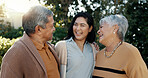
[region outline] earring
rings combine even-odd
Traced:
[[[113,32],[114,34],[116,33],[114,32]]]

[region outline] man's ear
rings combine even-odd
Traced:
[[[114,26],[114,31],[112,32],[117,32],[119,30],[119,26],[117,24],[115,25]]]
[[[42,29],[38,24],[35,28],[35,33],[37,33],[41,32]]]
[[[92,26],[89,28],[89,32],[91,32],[93,27]]]

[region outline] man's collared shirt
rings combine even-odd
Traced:
[[[44,47],[43,45],[39,43],[34,40],[33,41],[32,39],[33,43],[37,49],[45,65],[48,77],[49,78],[60,78],[60,75],[58,69],[58,65],[56,60],[54,56],[50,50],[49,51],[49,47],[47,43],[44,44]]]

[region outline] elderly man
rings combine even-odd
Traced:
[[[1,70],[1,78],[60,78],[59,71],[59,62],[54,50],[53,49],[50,43],[46,42],[52,39],[53,30],[54,31],[55,31],[53,15],[52,11],[44,7],[40,6],[34,6],[25,14],[24,14],[22,22],[23,22],[23,28],[25,32],[22,38],[21,38],[16,42],[14,44],[8,51],[3,58]]]

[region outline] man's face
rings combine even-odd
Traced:
[[[47,23],[46,24],[46,28],[44,29],[42,29],[42,38],[46,41],[52,40],[53,32],[54,30],[55,32],[54,21],[53,16],[49,16],[48,18],[49,22]]]

